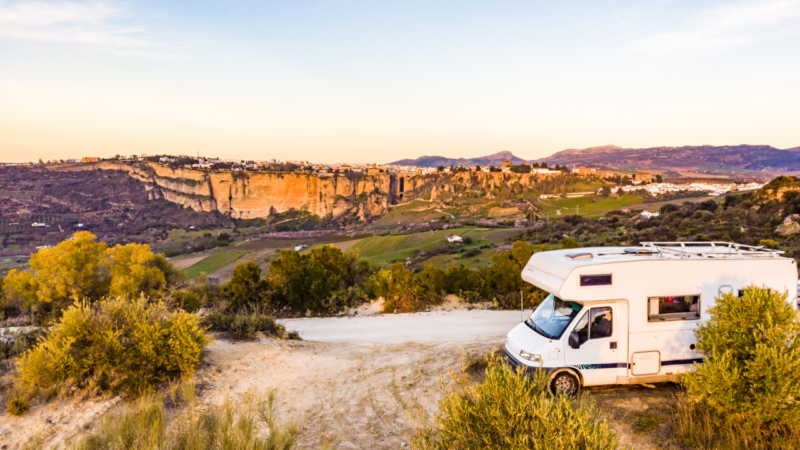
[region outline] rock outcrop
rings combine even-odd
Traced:
[[[57,170],[83,171],[96,169],[123,171],[144,184],[150,199],[163,199],[197,211],[211,212],[215,211],[230,217],[240,219],[265,218],[291,210],[304,211],[323,218],[330,217],[334,219],[349,216],[365,222],[385,214],[392,205],[417,198],[429,192],[433,201],[445,197],[463,196],[466,189],[478,194],[484,189],[487,197],[493,197],[491,190],[504,186],[531,187],[545,175],[492,172],[464,172],[432,174],[371,172],[367,174],[334,174],[320,175],[301,172],[249,172],[202,170],[179,168],[174,169],[166,165],[149,162],[102,161],[97,163],[62,167]]]
[[[163,199],[197,211],[217,211],[236,219],[264,218],[293,209],[307,212],[322,217],[331,216],[335,218],[350,213],[364,220],[384,214],[399,195],[396,187],[398,177],[403,177],[403,192],[413,190],[415,184],[412,176],[383,173],[367,175],[350,175],[338,174],[326,176],[296,172],[253,172],[207,171],[181,168],[175,169],[156,163],[136,163],[104,161],[96,164],[69,167],[61,170],[87,170],[96,169],[125,171],[132,177],[144,183],[151,199]]]

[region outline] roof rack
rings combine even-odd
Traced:
[[[778,257],[785,252],[778,250],[770,249],[763,246],[754,246],[729,242],[715,241],[713,242],[640,242],[642,247],[664,255],[671,255],[686,258],[694,256],[698,256],[709,259],[737,257]]]

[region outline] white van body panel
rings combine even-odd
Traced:
[[[537,339],[549,342],[552,348],[558,347],[563,358],[551,360],[543,355],[541,367],[550,371],[569,369],[579,374],[583,385],[620,384],[674,380],[679,373],[689,370],[702,361],[702,354],[694,350],[695,332],[699,325],[710,318],[708,311],[722,293],[733,293],[752,285],[769,288],[788,295],[787,300],[797,309],[798,280],[795,260],[767,250],[739,252],[719,246],[697,247],[675,253],[667,250],[645,255],[627,253],[623,247],[586,248],[540,252],[533,255],[522,272],[522,279],[564,300],[579,303],[584,307],[558,340],[549,340],[522,323],[509,333],[506,351],[508,357],[516,357],[518,362],[535,369],[540,364],[518,359],[519,351],[534,352],[534,341],[538,343],[536,349],[543,348]],[[573,350],[568,344],[568,339],[584,311],[601,306],[613,308],[613,338],[590,340]],[[668,320],[651,320],[648,315],[648,297],[699,296],[700,317],[696,319]],[[581,275],[611,275],[611,284],[599,286],[581,286]]]

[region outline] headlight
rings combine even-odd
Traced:
[[[523,350],[524,351],[520,351],[520,357],[526,360],[537,362],[541,365],[543,364],[542,359],[540,355],[536,354],[529,353]]]

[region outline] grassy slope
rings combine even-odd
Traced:
[[[359,251],[360,255],[375,263],[393,261],[408,258],[415,250],[433,248],[446,243],[445,237],[452,234],[457,234],[461,236],[469,236],[473,238],[473,245],[480,245],[490,230],[470,227],[464,227],[456,229],[431,231],[406,235],[367,237],[352,247]]]
[[[223,253],[213,254],[184,270],[184,272],[189,279],[193,279],[202,272],[211,273],[226,266],[242,257],[244,255],[248,253],[247,251],[239,250],[232,251]]]
[[[581,216],[592,217],[599,217],[612,210],[635,205],[645,202],[640,196],[633,194],[626,194],[619,198],[611,197],[591,196],[563,199],[548,199],[537,204],[544,212],[554,216],[559,209],[562,215],[571,215],[576,214],[576,205]],[[597,203],[591,203],[591,199],[598,199]]]
[[[170,232],[170,239],[174,242],[185,242],[193,239],[198,236],[206,233],[210,233],[214,236],[216,236],[223,232],[227,232],[228,234],[232,234],[232,229],[216,229],[202,230],[192,231],[180,229],[175,229]]]

